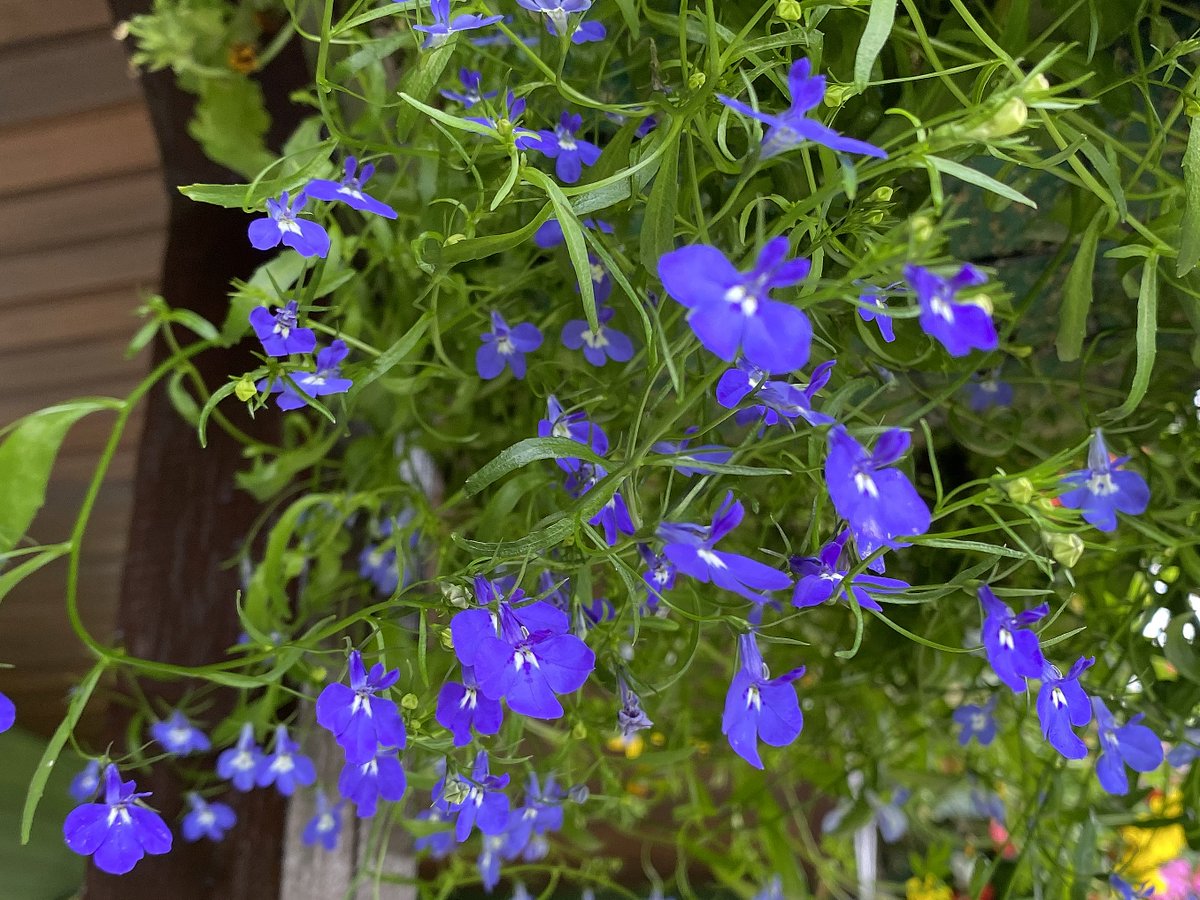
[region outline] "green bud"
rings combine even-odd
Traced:
[[[1194,118],[1200,115],[1200,99],[1191,98],[1187,100],[1185,104],[1185,112],[1189,118]]]
[[[845,85],[833,84],[828,86],[825,94],[823,98],[823,104],[831,108],[837,108],[844,104],[846,100],[855,95],[856,91],[853,85]]]
[[[911,217],[910,222],[910,226],[913,237],[918,243],[924,243],[930,240],[934,233],[934,222],[932,218],[923,214]]]
[[[451,583],[442,583],[440,587],[443,597],[449,604],[455,607],[465,609],[471,605],[471,599],[469,591],[463,586]]]
[[[443,790],[443,797],[447,803],[452,805],[464,802],[469,794],[470,789],[468,785],[456,776],[452,776],[446,780]]]
[[[466,235],[459,233],[455,233],[445,239],[444,246],[450,246],[466,239]]]
[[[582,722],[576,722],[572,729],[572,737],[577,740],[581,740],[586,739],[588,732],[586,725]]]
[[[439,634],[439,642],[443,649],[447,651],[454,651],[453,637],[449,628],[443,628]]]
[[[883,186],[872,192],[868,199],[874,202],[889,202],[895,193],[891,187]]]
[[[409,692],[409,693],[404,694],[400,701],[400,706],[407,710],[416,710],[419,704],[419,698],[413,693]]]
[[[776,11],[776,15],[782,20],[795,22],[800,20],[803,12],[803,8],[799,0],[779,0]]]
[[[1045,536],[1052,555],[1057,562],[1067,568],[1072,568],[1080,559],[1084,551],[1084,545],[1082,539],[1075,533],[1066,534],[1055,533]]]
[[[241,401],[245,402],[256,396],[257,390],[253,381],[248,376],[244,376],[235,386],[235,395]]]
[[[706,82],[706,77],[704,73],[697,71],[692,74],[688,79],[687,86],[692,91],[696,91],[703,87]]]
[[[1036,492],[1033,484],[1027,477],[1021,477],[1014,480],[1007,482],[1004,486],[1005,491],[1010,499],[1017,504],[1027,504],[1031,502]]]
[[[1011,97],[984,123],[966,132],[966,136],[976,140],[985,141],[1008,136],[1017,132],[1024,126],[1028,118],[1028,109],[1024,101],[1019,97]]]
[[[328,668],[321,666],[313,668],[310,673],[310,677],[313,682],[320,684],[325,683],[329,676]]]
[[[878,225],[884,220],[884,213],[880,210],[875,210],[868,213],[866,217],[867,224]]]

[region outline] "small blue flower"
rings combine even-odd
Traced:
[[[560,830],[563,824],[563,814],[562,803],[564,795],[553,776],[546,777],[544,786],[540,785],[537,774],[531,772],[528,779],[523,805],[510,811],[505,832],[505,842],[502,852],[505,859],[514,859],[526,851],[532,839],[536,836]]]
[[[340,365],[349,352],[346,344],[340,339],[332,342],[330,346],[318,352],[316,358],[316,371],[301,371],[290,373],[291,384],[278,377],[268,388],[273,393],[278,393],[277,406],[284,411],[299,409],[306,405],[300,394],[313,398],[344,393],[353,386],[352,380],[341,376]],[[261,379],[255,387],[260,391],[267,389],[266,379]]]
[[[589,420],[586,413],[580,410],[565,414],[562,406],[554,395],[547,397],[547,418],[538,422],[538,436],[568,438],[589,447],[598,456],[606,455],[609,448],[608,438],[602,428]],[[580,468],[582,461],[577,458],[558,458],[555,463],[566,472],[577,472]]]
[[[374,815],[379,799],[396,803],[402,798],[406,790],[406,777],[396,749],[381,749],[370,759],[361,763],[347,762],[340,774],[338,781],[338,790],[343,798],[356,804],[358,818],[368,818]]]
[[[207,802],[195,792],[188,792],[186,797],[190,810],[183,818],[181,826],[182,835],[187,842],[195,842],[204,837],[216,842],[222,841],[227,831],[236,824],[237,818],[233,808],[222,802]]]
[[[463,92],[444,90],[440,92],[443,97],[461,104],[468,109],[481,102],[498,96],[498,91],[481,92],[482,73],[464,67],[460,69],[459,74],[460,81],[463,86]]]
[[[592,5],[593,0],[517,0],[518,4],[528,10],[545,15],[549,23],[553,24],[552,34],[564,34],[568,28],[568,16],[577,13],[586,13]]]
[[[1009,408],[1012,404],[1014,393],[1012,385],[1002,381],[997,376],[997,372],[983,378],[973,374],[965,389],[968,395],[968,403],[973,412],[981,413],[993,407],[1000,408]]]
[[[196,752],[204,752],[210,749],[211,743],[207,736],[201,731],[179,710],[174,710],[166,720],[155,722],[150,727],[151,736],[170,754],[183,756]]]
[[[390,596],[400,584],[401,573],[395,547],[384,544],[370,544],[365,546],[359,555],[359,576],[372,582],[377,593],[383,596]]]
[[[498,311],[491,311],[492,330],[481,335],[482,344],[476,352],[476,366],[479,377],[488,380],[498,377],[506,366],[510,368],[515,378],[521,380],[527,371],[524,354],[532,352],[540,347],[543,341],[543,336],[539,329],[529,323],[522,323],[510,328]]]
[[[1116,795],[1124,795],[1130,790],[1125,766],[1140,772],[1149,772],[1158,768],[1163,762],[1162,743],[1151,729],[1139,723],[1143,717],[1140,713],[1131,718],[1124,726],[1118,727],[1113,716],[1101,698],[1092,696],[1092,704],[1097,723],[1100,753],[1096,768],[1098,779],[1106,792]]]
[[[327,851],[335,850],[342,827],[342,811],[344,800],[332,806],[322,789],[318,788],[315,795],[316,811],[310,820],[306,823],[302,836],[302,842],[308,846],[321,845]]]
[[[955,301],[956,294],[966,288],[980,285],[986,282],[986,276],[972,265],[964,264],[956,275],[946,279],[920,266],[908,265],[904,268],[905,279],[917,297],[920,309],[919,324],[928,335],[942,343],[951,356],[958,357],[966,356],[974,349],[989,351],[998,348],[998,335],[989,311],[977,303]]]
[[[1016,615],[1001,601],[987,585],[981,585],[977,591],[984,613],[982,641],[989,661],[997,676],[1016,694],[1026,690],[1026,678],[1041,678],[1045,665],[1037,635],[1026,627],[1049,614],[1049,607],[1045,603]]]
[[[994,713],[997,700],[995,694],[983,705],[963,704],[956,708],[951,716],[960,729],[958,739],[960,745],[965,746],[972,740],[976,740],[981,746],[988,746],[995,738],[997,728]]]
[[[735,367],[724,372],[716,388],[716,399],[721,406],[732,410],[753,392],[756,404],[748,409],[740,410],[736,418],[739,424],[746,424],[760,418],[764,426],[776,425],[782,421],[800,418],[813,426],[835,423],[833,417],[814,411],[812,405],[815,393],[827,384],[835,361],[828,361],[815,368],[808,386],[803,387],[787,382],[769,379],[767,373],[743,359],[739,359]]]
[[[542,249],[550,249],[565,243],[565,237],[560,222],[555,218],[550,218],[536,230],[533,239],[535,245]],[[581,220],[581,224],[586,228],[598,230],[604,234],[614,234],[613,226],[606,222],[588,217]]]
[[[16,719],[16,708],[14,702],[6,695],[0,692],[0,734],[12,728]]]
[[[901,580],[863,573],[847,578],[849,571],[852,566],[845,548],[850,535],[850,531],[843,531],[820,550],[817,557],[790,557],[789,566],[798,577],[792,600],[794,606],[801,608],[816,606],[835,598],[848,602],[850,594],[860,607],[879,611],[883,610],[871,593],[888,594],[907,590],[911,585]]]
[[[1088,468],[1070,473],[1063,478],[1063,484],[1072,487],[1058,498],[1064,508],[1080,510],[1085,521],[1102,531],[1114,531],[1117,526],[1117,511],[1133,515],[1143,514],[1149,502],[1150,492],[1145,479],[1137,473],[1123,468],[1129,457],[1122,457],[1111,460],[1100,429],[1095,429],[1089,450]]]
[[[754,269],[740,273],[720,250],[709,245],[696,245],[669,252],[659,259],[658,274],[668,294],[688,309],[687,321],[704,347],[724,361],[733,362],[740,351],[750,363],[769,373],[785,373],[804,367],[809,357],[812,329],[807,316],[799,309],[770,298],[770,290],[799,284],[808,274],[811,264],[805,259],[785,260],[789,250],[788,238],[781,236],[768,241],[760,250]]]
[[[1184,735],[1185,740],[1177,745],[1168,753],[1166,758],[1169,765],[1175,768],[1179,768],[1188,765],[1200,756],[1200,729],[1186,729]]]
[[[360,173],[356,174],[358,167],[356,157],[346,157],[344,164],[344,176],[340,182],[324,179],[312,179],[305,188],[305,192],[309,197],[326,201],[340,201],[357,210],[374,214],[389,219],[395,219],[398,215],[393,208],[365,193],[362,188],[374,173],[375,167],[370,163],[363,165]]]
[[[658,441],[651,446],[653,452],[678,458],[673,469],[681,476],[690,478],[696,475],[714,474],[706,464],[724,465],[732,458],[733,451],[723,446],[709,444],[691,448],[691,437],[676,441]],[[685,434],[692,435],[698,430],[694,425],[684,430]],[[684,462],[695,462],[697,465],[683,465]]]
[[[467,117],[468,120],[495,130],[499,136],[509,135],[513,137],[515,148],[522,150],[532,149],[541,139],[538,132],[521,127],[518,123],[528,104],[524,98],[516,98],[512,91],[508,91],[505,98],[505,114],[504,118],[494,117]]]
[[[1037,710],[1044,737],[1061,754],[1068,759],[1081,759],[1087,756],[1087,747],[1073,731],[1071,726],[1080,727],[1090,723],[1092,716],[1092,706],[1087,695],[1079,683],[1079,676],[1095,663],[1094,657],[1084,658],[1080,657],[1064,677],[1057,667],[1047,662],[1042,673],[1042,683],[1037,700]]]
[[[873,288],[859,296],[862,305],[857,308],[858,314],[864,322],[875,322],[884,341],[890,343],[895,340],[894,323],[891,317],[885,313],[888,308],[884,295]],[[900,286],[897,282],[886,289],[890,291]]]
[[[575,136],[582,126],[582,116],[564,111],[561,115],[559,124],[552,130],[543,130],[538,132],[539,140],[529,143],[528,149],[537,150],[547,157],[556,160],[556,174],[560,181],[569,184],[577,182],[581,178],[583,166],[594,166],[601,156],[601,149],[594,144]]]
[[[255,742],[253,723],[247,722],[242,726],[237,743],[234,747],[225,750],[218,756],[216,769],[219,776],[230,781],[237,790],[244,792],[250,791],[255,785],[258,769],[263,757],[262,752]]]
[[[621,705],[617,714],[617,722],[618,730],[623,738],[627,740],[640,731],[652,727],[653,723],[648,717],[642,708],[639,696],[631,690],[623,676],[618,673],[618,686]]]
[[[585,319],[570,320],[563,326],[561,337],[563,345],[569,349],[576,350],[582,348],[585,359],[594,366],[603,366],[610,359],[618,363],[628,362],[632,357],[634,352],[632,342],[627,335],[607,325],[614,315],[616,310],[606,307],[598,310],[598,327],[594,331]]]
[[[484,891],[490,893],[499,883],[501,871],[501,852],[506,839],[503,835],[485,835],[481,839],[481,851],[476,861],[476,865]]]
[[[502,19],[501,15],[485,17],[473,14],[462,14],[450,20],[450,0],[431,0],[430,9],[435,21],[432,26],[418,25],[412,26],[414,30],[423,32],[429,35],[421,47],[428,49],[440,46],[448,41],[452,35],[458,32],[478,29],[494,24]]]
[[[1109,878],[1110,886],[1119,896],[1123,900],[1144,900],[1158,896],[1155,886],[1149,881],[1139,883],[1136,888],[1123,878],[1114,873]]]
[[[375,758],[378,748],[403,748],[406,743],[406,733],[403,721],[394,702],[378,695],[387,690],[399,680],[399,670],[386,671],[383,663],[377,663],[367,672],[357,649],[349,653],[349,687],[341,683],[331,683],[324,688],[316,703],[316,717],[318,724],[330,731],[345,752],[347,762],[360,765]]]
[[[289,194],[285,190],[278,201],[268,198],[266,202],[268,216],[251,222],[248,231],[250,242],[256,249],[267,250],[278,246],[281,242],[306,257],[326,257],[330,248],[330,238],[325,229],[316,222],[298,217],[307,200],[306,194],[302,191],[289,201]]]
[[[664,592],[672,589],[675,584],[676,568],[664,553],[655,553],[647,544],[639,544],[638,548],[647,568],[643,575],[643,579],[647,586],[647,609],[652,613],[656,610],[662,598]]]
[[[789,744],[798,737],[803,727],[803,719],[793,682],[804,674],[805,668],[799,667],[772,679],[759,651],[755,634],[751,632],[739,635],[740,666],[734,676],[727,695],[722,722],[722,730],[734,751],[757,769],[764,768],[756,745],[759,739],[771,746],[780,747]]]
[[[781,876],[776,874],[753,896],[752,900],[785,900]]]
[[[463,666],[462,683],[450,682],[444,684],[439,693],[436,710],[436,720],[453,734],[456,748],[470,744],[472,727],[481,735],[493,735],[499,732],[504,712],[499,701],[490,699],[480,692],[472,666]]]
[[[611,547],[616,545],[621,534],[632,535],[636,533],[636,528],[632,521],[624,499],[620,492],[615,492],[608,502],[589,520],[589,524],[601,526],[605,536],[606,544]]]
[[[434,859],[443,859],[453,851],[456,844],[453,832],[449,827],[420,835],[414,842],[414,849],[418,851],[428,849]],[[434,825],[451,822],[451,818],[436,808],[430,807],[423,810],[416,815],[415,819]]]
[[[80,802],[86,802],[95,797],[100,785],[101,775],[100,762],[96,759],[89,759],[85,767],[72,778],[68,790],[71,797]]]
[[[298,752],[300,745],[291,739],[285,726],[281,724],[276,727],[274,748],[272,753],[263,757],[259,764],[255,783],[260,787],[266,787],[274,784],[280,793],[286,796],[291,796],[297,787],[307,787],[315,783],[317,773],[312,759]]]
[[[887,153],[873,144],[843,136],[827,126],[808,118],[808,114],[820,104],[826,92],[826,80],[823,75],[811,76],[811,63],[807,58],[796,61],[787,73],[792,106],[786,111],[777,115],[763,113],[741,102],[724,95],[718,95],[721,102],[735,110],[770,126],[762,144],[762,157],[766,159],[800,145],[805,141],[817,143],[839,152],[856,153],[886,159]]]
[[[132,870],[145,854],[160,855],[169,852],[172,846],[172,834],[160,815],[137,801],[149,793],[137,793],[134,781],[122,782],[115,766],[109,765],[104,772],[105,790],[104,802],[81,805],[68,814],[63,825],[64,840],[68,848],[80,855],[91,856],[97,868],[110,874],[124,874]]]
[[[571,42],[576,45],[592,42],[599,42],[605,40],[607,36],[607,30],[601,22],[591,21],[593,22],[579,22],[571,33]],[[559,35],[555,21],[548,17],[545,21],[545,25],[548,32],[555,36]]]
[[[268,356],[283,357],[293,353],[310,353],[316,348],[316,336],[312,329],[298,327],[298,304],[294,300],[289,302],[273,316],[265,307],[256,307],[249,315],[249,321]]]
[[[459,843],[466,841],[474,827],[478,827],[482,834],[497,836],[504,832],[508,824],[509,800],[502,790],[509,782],[509,775],[494,776],[489,773],[488,753],[481,749],[476,757],[471,777],[460,776],[445,777],[436,784],[433,792],[435,808],[446,814],[456,813],[455,836]]]

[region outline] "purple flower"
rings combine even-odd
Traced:
[[[485,892],[490,893],[499,884],[501,869],[501,852],[507,837],[501,835],[483,835],[481,842],[481,850],[475,864],[480,875],[480,880]]]
[[[247,722],[242,726],[237,743],[234,747],[225,750],[218,756],[216,768],[218,775],[222,778],[230,781],[237,790],[246,792],[254,788],[259,766],[263,758],[262,752],[255,742],[253,723]]]
[[[794,606],[802,608],[816,606],[832,599],[848,600],[851,593],[859,607],[881,611],[879,603],[873,598],[872,593],[888,594],[907,590],[911,585],[899,580],[860,572],[851,578],[847,577],[852,564],[845,549],[850,532],[844,531],[819,550],[818,557],[792,557],[789,561],[790,568],[798,577],[792,601]]]
[[[796,285],[807,276],[811,263],[802,259],[785,260],[789,246],[787,237],[779,236],[765,243],[752,270],[740,273],[718,248],[698,244],[669,252],[659,259],[658,273],[668,294],[688,309],[687,321],[704,347],[726,362],[733,362],[740,350],[750,363],[770,373],[785,373],[803,367],[808,360],[812,333],[810,322],[801,310],[770,298],[771,289]]]
[[[528,779],[523,805],[510,811],[505,834],[505,842],[502,852],[505,859],[514,859],[526,850],[534,836],[561,830],[563,822],[562,802],[565,796],[552,775],[546,778],[544,787],[540,786],[537,774],[531,772]]]
[[[890,467],[900,460],[909,447],[910,436],[900,429],[891,429],[880,435],[873,452],[865,450],[841,425],[831,428],[828,436],[830,448],[825,467],[827,488],[838,515],[847,520],[853,532],[860,553],[866,557],[881,547],[897,547],[896,537],[922,534],[930,527],[931,515],[929,509],[905,474]]]
[[[560,222],[555,218],[550,218],[537,229],[533,238],[535,245],[543,249],[549,249],[564,243],[565,239]],[[598,230],[605,234],[614,234],[614,229],[609,223],[588,217],[581,220],[581,224],[586,228]]]
[[[155,722],[150,727],[151,736],[170,754],[182,756],[195,752],[203,752],[210,749],[211,744],[207,736],[192,724],[190,720],[179,710],[174,710],[166,720]]]
[[[676,567],[667,557],[665,553],[655,553],[647,544],[638,544],[638,550],[648,569],[642,575],[647,587],[647,606],[651,612],[655,610],[662,598],[663,592],[671,589],[675,586]]]
[[[786,900],[783,891],[782,879],[780,875],[775,874],[750,900]]]
[[[617,721],[618,729],[623,739],[627,740],[640,731],[652,727],[653,723],[648,717],[642,708],[639,696],[630,689],[624,677],[618,673],[618,686],[621,704],[617,714]]]
[[[814,426],[834,423],[833,417],[814,411],[812,405],[814,394],[828,382],[834,361],[823,363],[815,369],[808,385],[803,388],[788,382],[767,379],[767,373],[743,359],[739,359],[735,367],[726,371],[718,382],[716,396],[718,403],[725,408],[733,409],[757,388],[754,398],[757,402],[752,408],[738,412],[737,419],[742,425],[759,417],[767,427],[785,420],[800,418]]]
[[[283,357],[293,353],[310,353],[316,348],[316,335],[311,329],[298,327],[297,311],[299,306],[296,301],[290,301],[273,316],[266,307],[256,307],[249,315],[249,321],[268,356]]]
[[[875,322],[884,341],[889,343],[895,341],[894,323],[891,317],[886,315],[887,303],[882,293],[873,288],[871,290],[860,295],[859,300],[863,305],[857,308],[858,314],[864,322]],[[892,290],[900,286],[898,283],[889,286],[886,290]]]
[[[501,137],[512,136],[517,149],[525,150],[533,148],[541,141],[539,133],[519,126],[518,121],[525,110],[527,104],[525,98],[516,98],[512,91],[508,91],[505,100],[505,118],[487,117],[467,117],[468,120],[495,130]]]
[[[374,214],[385,218],[394,219],[398,216],[393,208],[365,193],[362,188],[375,172],[374,164],[364,164],[360,173],[356,175],[357,165],[356,157],[346,157],[344,164],[344,176],[340,182],[324,179],[312,179],[305,188],[305,192],[309,197],[326,201],[340,201],[357,210]]]
[[[679,441],[657,441],[652,447],[653,452],[678,458],[673,468],[683,477],[713,474],[713,470],[703,464],[722,465],[728,463],[734,452],[727,447],[711,444],[690,448],[691,438],[685,438]],[[699,430],[693,425],[685,430],[685,434],[690,435]],[[684,465],[685,462],[695,462],[697,465]]]
[[[547,399],[547,418],[538,422],[538,437],[551,437],[568,438],[589,447],[598,456],[606,455],[609,448],[608,439],[602,428],[590,421],[584,411],[578,410],[567,414],[555,396],[551,394]],[[579,458],[564,457],[556,459],[556,464],[566,472],[577,472],[582,464]]]
[[[342,827],[342,814],[343,800],[332,806],[322,789],[318,788],[315,795],[317,809],[311,819],[307,822],[302,835],[302,841],[306,846],[322,845],[327,852],[335,849]]]
[[[12,728],[16,719],[16,712],[15,703],[6,695],[0,692],[0,734]]]
[[[422,45],[423,48],[433,48],[443,45],[454,33],[482,28],[494,24],[502,19],[501,15],[485,17],[473,14],[462,14],[450,20],[450,0],[431,0],[430,9],[435,21],[432,26],[414,25],[412,29],[426,33],[428,37]]]
[[[929,336],[939,341],[953,357],[967,356],[973,349],[989,351],[998,348],[998,336],[989,311],[979,304],[970,302],[956,302],[955,297],[958,291],[985,283],[988,278],[972,265],[964,264],[957,274],[947,279],[919,266],[907,265],[903,269],[906,281],[917,297],[920,309],[919,324]]]
[[[1016,694],[1026,690],[1026,678],[1040,678],[1045,665],[1037,635],[1023,626],[1036,622],[1048,614],[1050,608],[1045,603],[1016,615],[1007,605],[1000,601],[987,585],[981,585],[977,592],[984,611],[984,620],[982,628],[982,641],[990,663],[997,676]]]
[[[313,398],[344,393],[353,385],[352,379],[341,377],[340,364],[348,354],[348,346],[340,339],[332,342],[330,346],[318,352],[316,358],[316,370],[311,372],[301,371],[291,373],[291,384],[279,377],[270,386],[270,392],[279,393],[276,406],[285,411],[299,409],[306,405],[300,394]],[[267,388],[264,378],[255,386],[261,391]]]
[[[1158,768],[1163,762],[1162,743],[1151,729],[1140,723],[1143,717],[1140,713],[1131,718],[1124,726],[1118,727],[1113,716],[1101,698],[1092,696],[1092,705],[1098,728],[1100,753],[1096,769],[1098,779],[1106,792],[1116,795],[1124,795],[1130,790],[1125,766],[1140,772],[1149,772]]]
[[[1087,747],[1071,728],[1087,725],[1092,716],[1092,707],[1088,697],[1077,680],[1083,672],[1094,664],[1094,657],[1084,658],[1080,657],[1064,677],[1056,666],[1046,662],[1042,674],[1042,682],[1037,699],[1037,709],[1044,736],[1053,747],[1067,759],[1080,759],[1087,756]]]
[[[997,697],[993,695],[984,705],[962,704],[954,710],[952,716],[954,721],[960,728],[958,739],[961,746],[965,746],[972,740],[976,740],[982,746],[988,746],[994,740],[997,728],[994,713]]]
[[[740,666],[733,678],[726,699],[722,722],[722,730],[734,751],[757,769],[764,768],[756,745],[759,739],[771,746],[780,747],[791,743],[802,731],[803,719],[793,682],[804,674],[804,667],[797,668],[771,679],[758,647],[754,631],[739,636]]]
[[[222,841],[227,831],[235,825],[237,820],[235,812],[229,805],[219,802],[208,803],[195,792],[188,792],[186,797],[190,810],[183,818],[181,827],[182,835],[187,842],[194,842],[204,837],[216,842]]]
[[[770,126],[762,144],[761,152],[764,159],[794,148],[807,140],[840,152],[856,153],[886,159],[887,153],[873,144],[843,136],[827,126],[808,118],[807,114],[820,104],[826,92],[826,80],[823,75],[811,76],[811,63],[807,58],[796,61],[791,67],[788,76],[791,105],[787,111],[777,115],[763,113],[741,102],[724,95],[718,95],[721,102],[739,112]]]
[[[434,788],[434,806],[443,813],[457,813],[455,836],[459,843],[465,842],[476,825],[484,835],[499,835],[506,829],[509,811],[509,800],[502,791],[509,781],[509,775],[495,776],[489,774],[488,753],[481,749],[476,757],[471,777],[453,776],[440,780]]]
[[[539,151],[547,157],[556,160],[556,174],[560,181],[569,184],[577,182],[581,178],[583,166],[592,166],[597,162],[601,154],[600,148],[594,144],[575,137],[582,125],[582,116],[564,111],[561,115],[559,124],[552,131],[542,130],[538,132],[539,140],[531,142],[527,148]]]
[[[1089,450],[1088,468],[1070,473],[1063,478],[1063,484],[1072,487],[1058,498],[1064,508],[1081,510],[1083,519],[1103,532],[1117,529],[1117,511],[1132,515],[1142,514],[1149,503],[1150,493],[1145,479],[1139,473],[1122,469],[1130,457],[1122,457],[1111,460],[1100,429],[1095,429]]]
[[[97,868],[111,874],[124,874],[132,870],[145,854],[160,855],[169,852],[172,846],[171,832],[160,815],[137,801],[149,793],[136,793],[136,784],[132,781],[123,783],[115,766],[109,765],[104,772],[105,794],[104,803],[87,803],[72,810],[64,821],[63,832],[66,845],[75,853],[92,857]]]
[[[1144,900],[1157,896],[1155,885],[1148,881],[1142,882],[1135,888],[1123,878],[1114,873],[1109,878],[1110,886],[1119,896],[1123,900]]]
[[[599,324],[596,330],[592,330],[588,322],[582,319],[570,320],[563,326],[561,337],[563,345],[569,349],[577,350],[582,347],[585,359],[594,366],[603,366],[610,359],[621,363],[629,361],[633,355],[633,344],[626,334],[606,326],[613,317],[615,310],[606,307],[598,311]]]
[[[969,406],[974,412],[981,413],[992,407],[1006,408],[1011,406],[1013,399],[1013,387],[1009,384],[1000,380],[995,373],[985,378],[981,378],[977,375],[972,375],[971,379],[966,388]]]
[[[459,72],[459,77],[463,87],[463,93],[445,90],[440,92],[444,98],[458,102],[468,109],[481,102],[498,96],[498,91],[481,92],[482,74],[477,71],[462,67]]]
[[[556,608],[566,612],[570,606],[570,578],[563,577],[560,582],[549,570],[543,570],[539,576],[539,599],[549,603]]]
[[[376,695],[387,690],[399,680],[399,670],[386,671],[383,663],[375,663],[368,673],[358,650],[351,650],[349,657],[350,687],[340,683],[328,684],[316,702],[316,716],[318,724],[330,731],[345,751],[347,763],[362,764],[375,758],[378,748],[403,748],[406,743],[405,727],[395,702]]]
[[[472,666],[463,666],[463,683],[451,682],[444,684],[439,693],[435,717],[439,723],[453,734],[455,747],[465,746],[470,743],[472,726],[479,734],[490,735],[497,734],[502,723],[503,711],[500,703],[483,695],[479,689]]]
[[[72,778],[68,790],[71,797],[80,802],[86,802],[94,797],[99,789],[101,773],[99,760],[90,759],[82,770]]]
[[[401,575],[396,548],[383,543],[378,545],[365,545],[359,556],[359,576],[372,582],[377,593],[383,596],[390,596],[399,585]]]
[[[260,788],[274,784],[283,796],[291,796],[297,787],[311,786],[316,780],[316,770],[313,762],[309,757],[297,752],[301,746],[291,739],[285,726],[281,724],[276,727],[274,751],[269,755],[264,755],[257,770],[256,783]]]
[[[599,42],[604,40],[607,36],[606,28],[601,22],[579,22],[571,33],[571,40],[573,44],[579,45],[591,42]],[[560,36],[554,18],[547,17],[545,24],[547,31],[554,36]]]
[[[396,749],[380,749],[373,757],[362,763],[347,762],[339,775],[338,790],[342,797],[356,805],[358,818],[368,818],[374,815],[379,799],[394,802],[401,800],[406,790],[406,777]]]
[[[567,32],[568,15],[578,13],[585,13],[591,6],[594,0],[516,0],[520,6],[533,12],[543,14],[554,26],[553,34],[561,34]]]
[[[314,221],[297,218],[307,199],[306,193],[302,191],[289,203],[289,193],[284,191],[279,200],[267,199],[266,203],[268,216],[251,222],[248,231],[250,242],[257,250],[270,250],[282,243],[306,257],[326,257],[330,248],[330,238],[325,229]]]
[[[418,852],[427,848],[435,859],[441,859],[449,855],[453,850],[456,842],[452,831],[448,828],[424,833],[417,837],[414,843],[414,848]],[[429,807],[416,814],[416,819],[433,825],[450,822],[450,817],[433,807]]]
[[[522,323],[510,328],[498,312],[491,311],[492,330],[481,335],[482,344],[476,352],[476,368],[480,377],[489,380],[499,376],[507,365],[511,369],[515,378],[522,379],[526,371],[525,353],[532,352],[542,346],[543,336],[539,329],[530,323]]]
[[[616,492],[589,521],[589,524],[602,526],[607,545],[611,547],[616,545],[620,534],[632,535],[637,532],[629,514],[625,501],[620,493]]]
[[[1178,768],[1188,765],[1200,756],[1200,729],[1185,729],[1184,741],[1176,745],[1167,755],[1167,761],[1170,766]]]
[[[679,571],[703,583],[712,583],[754,602],[767,603],[769,598],[757,592],[779,590],[790,586],[791,578],[776,569],[744,556],[713,549],[715,544],[737,527],[744,515],[744,509],[729,491],[714,516],[711,525],[706,527],[690,523],[663,523],[659,528],[659,536],[666,542],[663,552]]]

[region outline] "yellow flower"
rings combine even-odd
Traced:
[[[906,881],[906,900],[952,900],[953,892],[951,888],[931,874],[926,874],[923,880],[913,877]]]
[[[643,753],[645,743],[641,735],[636,733],[628,738],[618,735],[608,739],[606,746],[612,752],[623,752],[627,759],[637,759]]]
[[[1146,827],[1135,825],[1125,826],[1120,829],[1123,851],[1118,870],[1123,872],[1132,884],[1147,881],[1158,891],[1164,891],[1166,886],[1159,877],[1157,870],[1159,866],[1176,858],[1186,849],[1187,844],[1184,829],[1178,823],[1156,827]],[[1175,790],[1165,795],[1157,791],[1151,794],[1148,803],[1150,814],[1140,817],[1144,819],[1156,819],[1176,817],[1182,813],[1182,795]]]

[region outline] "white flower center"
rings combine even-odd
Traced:
[[[760,711],[762,706],[761,695],[759,688],[757,684],[751,684],[747,690],[745,704],[747,710],[753,709],[756,712]]]
[[[517,671],[521,671],[527,668],[541,668],[537,658],[529,648],[522,648],[515,651],[513,657],[514,667]]]
[[[460,709],[467,709],[474,710],[477,705],[477,692],[476,688],[466,688],[463,698],[458,705]]]
[[[734,285],[727,290],[724,296],[725,300],[732,305],[738,306],[743,315],[751,316],[756,314],[759,302],[758,296],[747,290],[744,285]]]
[[[516,349],[509,335],[507,333],[497,336],[496,343],[496,348],[498,353],[505,356],[512,355]]]
[[[178,727],[172,727],[168,732],[168,738],[170,743],[177,745],[183,744],[187,742],[191,733],[191,729],[186,726],[180,726]]]
[[[285,774],[290,772],[295,768],[295,764],[293,758],[290,754],[279,754],[272,763],[271,767],[276,773]]]
[[[1001,628],[999,632],[998,637],[998,642],[1003,649],[1008,650],[1014,649],[1014,641],[1012,635],[1009,630]]]
[[[1059,687],[1055,687],[1052,691],[1052,700],[1056,708],[1061,708],[1067,705],[1067,702],[1065,696]]]
[[[237,752],[232,761],[232,767],[237,770],[246,771],[254,768],[255,762],[251,753],[245,750]]]
[[[583,332],[582,339],[590,349],[602,348],[607,346],[609,342],[604,333],[604,326],[599,326],[595,331],[588,329]]]
[[[872,499],[878,499],[879,495],[878,489],[869,472],[856,472],[854,475],[855,486],[859,493],[868,495]]]
[[[935,295],[930,302],[930,308],[933,314],[942,319],[949,324],[953,324],[955,319],[953,308],[941,295]]]
[[[329,832],[334,830],[336,826],[336,822],[332,814],[327,812],[320,815],[316,827],[319,832]]]
[[[727,564],[714,554],[716,553],[704,548],[697,550],[697,556],[711,568],[723,570],[727,568]]]
[[[1101,496],[1106,496],[1117,492],[1118,489],[1113,480],[1110,472],[1101,472],[1092,474],[1087,483],[1088,491],[1094,495]]]
[[[216,816],[209,807],[197,812],[197,822],[204,828],[210,828],[216,821]]]
[[[349,196],[356,200],[361,201],[365,199],[363,193],[353,186],[343,185],[337,189],[337,193]]]

